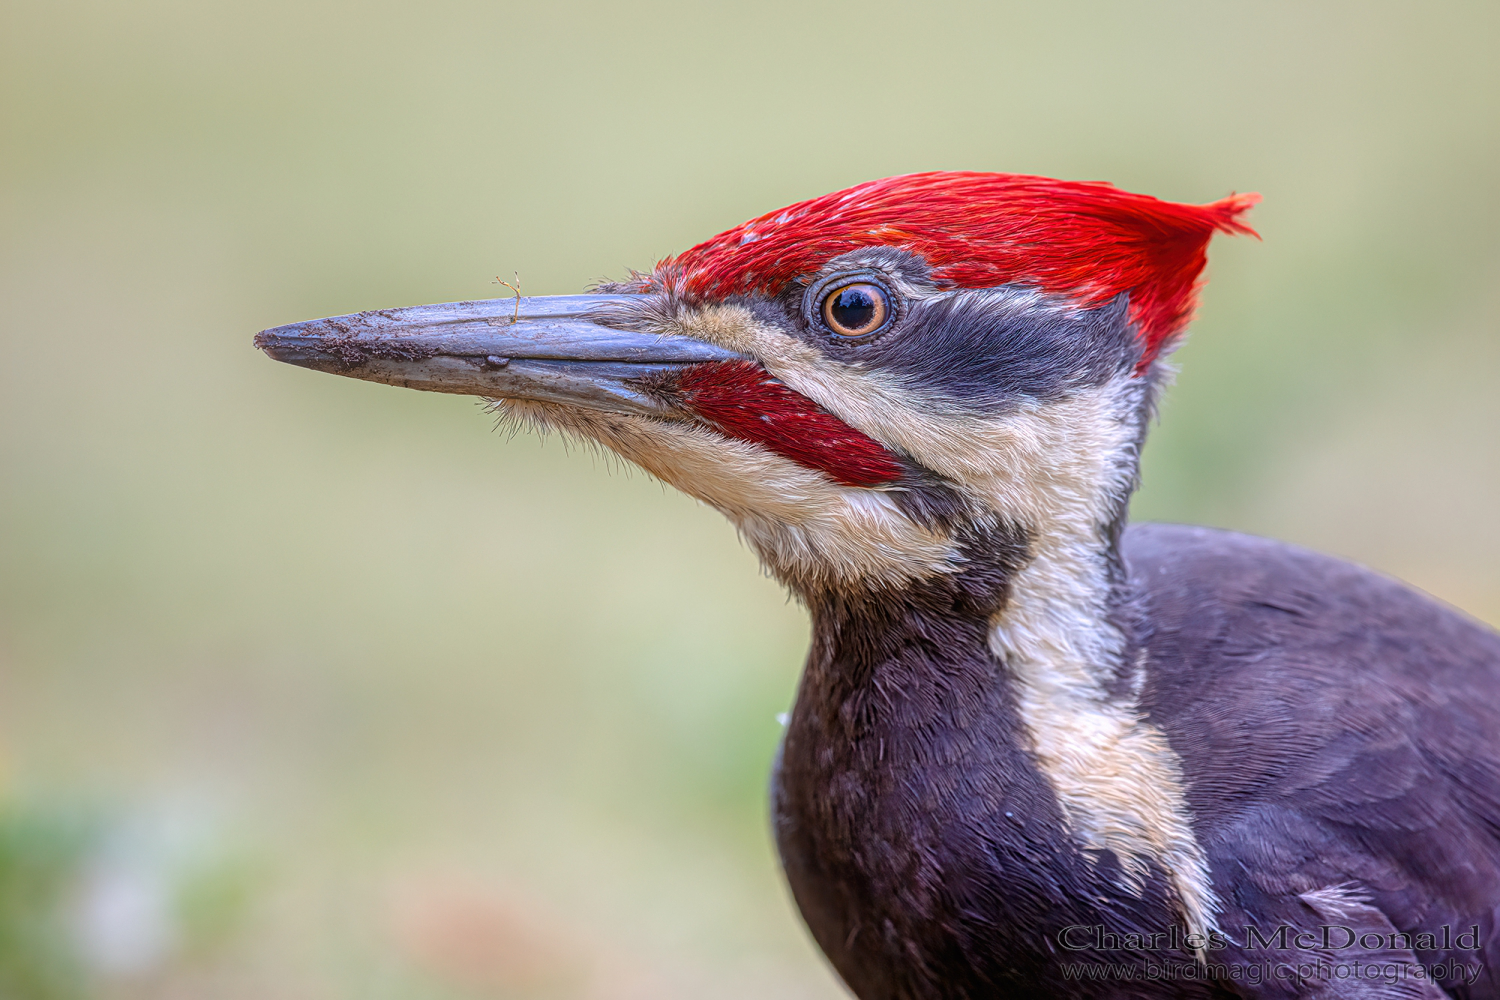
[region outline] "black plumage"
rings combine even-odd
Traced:
[[[1147,667],[1141,708],[1163,729],[1183,762],[1190,804],[1226,909],[1198,977],[1191,948],[1163,932],[1175,918],[1158,879],[1139,896],[1119,892],[1110,860],[1086,861],[1069,844],[1048,788],[1026,754],[1005,670],[986,647],[984,625],[1016,556],[1002,549],[981,579],[931,592],[870,595],[813,606],[814,643],[779,763],[774,799],[777,837],[794,891],[819,943],[862,1000],[891,997],[1309,996],[1300,978],[1277,979],[1277,971],[1328,965],[1465,967],[1438,983],[1453,998],[1495,997],[1500,954],[1495,902],[1500,899],[1500,702],[1500,635],[1425,595],[1359,567],[1281,543],[1205,528],[1142,524],[1124,531],[1121,553],[1129,577],[1118,605]],[[1323,941],[1323,927],[1346,927],[1359,935],[1430,934],[1436,948],[1364,948],[1340,931]],[[1313,934],[1332,948],[1298,948],[1282,927]],[[1347,898],[1342,909],[1309,894],[1342,887]],[[1150,968],[1178,970],[1171,980],[1148,981]],[[1096,928],[1122,941],[1096,949]],[[1106,969],[1103,980],[1088,979],[1080,965]]]

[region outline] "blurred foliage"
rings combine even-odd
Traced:
[[[241,6],[170,0],[9,0],[0,6],[0,697],[0,739],[19,786],[105,803],[111,838],[166,800],[214,817],[203,880],[153,833],[135,872],[168,872],[178,950],[151,972],[90,976],[91,990],[111,1000],[492,997],[827,997],[839,994],[787,903],[765,831],[764,781],[806,641],[805,622],[715,513],[581,450],[500,435],[472,402],[338,379],[269,363],[248,345],[258,328],[365,308],[488,296],[517,268],[529,294],[577,291],[775,207],[875,176],[931,168],[994,169],[1098,179],[1180,201],[1259,189],[1255,239],[1217,241],[1202,310],[1147,453],[1137,514],[1270,533],[1366,561],[1499,622],[1500,317],[1500,7],[1490,2],[1054,3],[616,4],[274,0]],[[58,883],[72,833],[33,833],[0,894],[0,913],[41,913],[15,901]]]
[[[247,919],[267,877],[263,866],[246,857],[220,857],[198,861],[180,876],[173,900],[173,913],[183,932],[182,950],[189,959],[202,960],[231,945],[246,926]]]
[[[210,966],[236,945],[269,881],[267,868],[243,848],[233,849],[222,833],[199,829],[186,839],[161,818],[102,804],[64,803],[53,798],[15,795],[0,799],[0,997],[17,1000],[73,1000],[98,995],[129,997],[152,994],[164,982]]]
[[[9,799],[0,799],[0,996],[20,1000],[73,1000],[85,994],[85,970],[67,928],[67,904],[70,891],[75,887],[79,869],[98,833],[95,822],[76,811],[27,807]]]

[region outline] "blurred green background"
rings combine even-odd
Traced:
[[[716,514],[586,451],[497,434],[473,401],[327,377],[266,361],[249,344],[261,327],[361,309],[504,294],[491,280],[518,271],[528,294],[567,293],[651,262],[762,211],[877,176],[923,169],[990,169],[1104,180],[1178,201],[1262,191],[1253,221],[1265,238],[1217,241],[1201,317],[1148,452],[1137,516],[1218,524],[1313,544],[1400,575],[1489,621],[1500,621],[1500,177],[1500,4],[1462,3],[588,4],[0,0],[0,998],[828,998],[840,995],[789,907],[768,842],[762,787],[806,639],[806,624]]]

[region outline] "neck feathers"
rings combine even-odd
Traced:
[[[955,672],[957,660],[983,660],[990,684],[1003,691],[1018,723],[1009,736],[1051,793],[1061,827],[1091,868],[1109,854],[1116,889],[1139,898],[1159,872],[1188,933],[1207,936],[1220,907],[1186,804],[1181,764],[1163,732],[1142,714],[1140,698],[1149,665],[1128,631],[1124,574],[1117,546],[1135,476],[1153,386],[1146,380],[1125,376],[1060,402],[1006,417],[1004,428],[987,427],[971,441],[948,442],[970,461],[978,449],[1010,457],[979,475],[953,468],[948,479],[983,512],[948,532],[955,544],[944,566],[898,588],[832,588],[803,593],[815,618],[815,648],[808,672],[858,702],[860,684],[879,684],[882,666],[901,659],[906,671]],[[935,677],[920,686],[925,698],[951,698],[950,703],[924,708],[936,733],[972,715],[983,696],[969,685]],[[903,692],[880,689],[847,718],[868,718]],[[808,676],[801,699],[813,694],[816,678]],[[925,646],[933,655],[912,655]]]

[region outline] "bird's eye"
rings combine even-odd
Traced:
[[[874,283],[862,282],[844,286],[835,290],[824,299],[822,310],[823,321],[833,333],[843,338],[857,338],[866,336],[878,330],[886,323],[890,310],[886,292]]]

